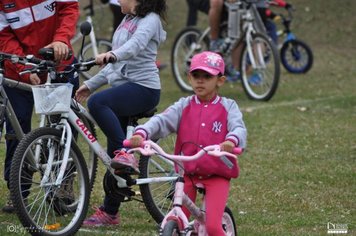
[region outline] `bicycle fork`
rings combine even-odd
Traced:
[[[266,66],[263,53],[264,51],[264,47],[261,42],[251,43],[253,42],[252,33],[253,30],[249,27],[248,28],[246,34],[246,40],[248,56],[249,61],[251,64],[253,69],[257,69],[258,70],[266,68]]]
[[[168,220],[174,220],[177,222],[180,232],[184,232],[186,235],[191,235],[187,233],[194,231],[198,233],[198,235],[207,235],[205,227],[201,227],[205,221],[205,206],[204,202],[201,210],[184,192],[184,177],[178,177],[176,182],[175,189],[173,208],[165,217],[162,222],[161,227],[161,231]],[[189,222],[186,216],[182,210],[183,205],[186,207],[195,219],[193,222]]]
[[[45,169],[43,178],[42,178],[40,186],[42,187],[46,185],[51,185],[54,183],[48,183],[49,178],[52,170],[53,165],[61,165],[59,171],[58,175],[55,181],[55,186],[60,186],[62,182],[65,170],[66,170],[69,158],[69,154],[71,145],[72,137],[72,132],[69,124],[66,118],[67,117],[65,117],[61,119],[62,133],[60,141],[60,146],[64,146],[64,152],[62,158],[62,160],[54,161],[54,159],[56,156],[56,150],[58,153],[57,147],[55,147],[51,141],[46,144],[49,151],[48,161],[46,165],[45,163],[46,168]],[[36,159],[39,158],[36,155]]]

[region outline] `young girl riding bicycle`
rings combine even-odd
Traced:
[[[129,116],[145,112],[155,108],[159,102],[161,85],[157,66],[155,62],[159,45],[166,39],[166,33],[162,28],[161,18],[164,18],[166,10],[166,0],[120,0],[121,10],[126,16],[116,30],[113,36],[112,47],[112,51],[98,55],[95,63],[106,66],[100,72],[89,80],[85,81],[83,85],[79,88],[76,94],[77,101],[83,102],[88,96],[100,87],[107,84],[111,85],[111,87],[91,95],[87,104],[91,114],[107,138],[107,154],[113,158],[124,159],[137,172],[139,172],[135,158],[123,151],[115,151],[123,148],[122,142],[126,137],[126,131],[123,127],[127,126]],[[106,194],[103,205],[99,207],[93,215],[84,221],[83,226],[89,226],[118,225],[119,221],[118,209],[124,199],[124,195],[119,198]],[[110,61],[115,62],[104,65]]]
[[[144,139],[156,139],[160,137],[164,137],[171,133],[177,133],[177,139],[175,147],[175,154],[193,155],[203,147],[209,145],[220,144],[222,150],[232,152],[234,147],[240,147],[245,148],[247,133],[238,105],[235,101],[218,95],[218,90],[225,82],[224,70],[225,66],[222,57],[218,54],[206,51],[196,55],[192,59],[188,76],[191,84],[194,90],[194,95],[180,99],[174,104],[166,109],[163,113],[156,115],[144,124],[137,127],[134,134],[130,140],[131,147],[137,147],[141,145]],[[217,158],[207,155],[195,161],[184,163],[185,175],[185,183],[184,192],[195,202],[196,196],[195,183],[199,182],[205,186],[206,194],[206,224],[208,235],[225,235],[221,225],[216,223],[221,221],[228,198],[230,183],[230,179],[238,177],[239,173],[239,168],[238,164],[235,160],[229,159],[224,162]],[[112,159],[112,167],[115,168],[120,160]],[[184,208],[185,213],[189,219],[190,213]]]

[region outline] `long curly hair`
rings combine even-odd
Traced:
[[[157,14],[164,20],[166,20],[166,13],[167,9],[166,0],[137,0],[137,4],[138,3],[135,10],[137,16],[143,17],[150,13],[151,12],[153,12]]]

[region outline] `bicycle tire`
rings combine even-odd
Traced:
[[[47,127],[43,127],[34,130],[27,134],[20,142],[13,157],[10,175],[10,183],[11,197],[20,221],[26,230],[33,235],[45,235],[49,236],[56,235],[73,235],[78,231],[87,213],[89,201],[89,185],[87,168],[83,156],[75,142],[72,142],[69,153],[70,157],[61,186],[55,186],[55,182],[59,169],[63,151],[63,146],[60,142],[62,131],[54,128]],[[41,184],[48,160],[49,146],[58,162],[52,163],[49,179]],[[36,165],[30,163],[28,156],[28,152],[34,149],[36,145],[41,145],[41,149],[40,162]],[[72,205],[76,210],[69,210],[67,201],[70,197]],[[70,180],[71,186],[65,184]]]
[[[172,72],[176,83],[183,92],[188,92],[192,94],[193,90],[188,80],[188,73],[191,59],[193,56],[195,54],[209,49],[209,41],[208,36],[201,40],[200,38],[202,34],[200,30],[194,27],[188,27],[180,31],[176,37],[174,41],[171,53],[171,58]]]
[[[278,87],[280,74],[280,65],[279,54],[277,49],[275,45],[270,38],[262,34],[258,33],[253,33],[255,34],[251,34],[251,40],[250,44],[253,45],[253,53],[258,55],[258,57],[253,57],[256,62],[256,67],[252,69],[250,56],[249,56],[247,43],[245,42],[242,49],[240,60],[240,69],[242,81],[242,85],[245,92],[248,97],[253,100],[263,101],[267,101],[271,99],[275,93]]]
[[[164,236],[178,236],[180,235],[179,230],[178,223],[174,220],[168,220],[165,225],[163,229],[162,228],[162,233],[159,235]]]
[[[306,43],[302,41],[297,39],[295,39],[284,42],[280,51],[280,54],[281,62],[284,67],[287,71],[291,73],[298,74],[307,73],[311,68],[313,64],[313,54],[311,49]]]
[[[85,59],[91,58],[95,58],[95,56],[92,48],[92,44],[90,41],[83,46],[82,54],[79,52],[77,57],[79,61],[83,61]],[[110,51],[112,47],[112,43],[108,40],[104,39],[97,38],[99,39],[96,39],[98,51],[99,54],[102,53]],[[99,67],[94,67],[90,69],[92,70],[86,71],[84,71],[80,72],[80,73],[85,80],[87,80],[97,74],[100,69]]]
[[[225,207],[225,208],[222,220],[222,226],[224,231],[226,235],[233,236],[237,236],[237,232],[235,220],[232,211],[227,207]]]
[[[98,157],[96,153],[94,151],[80,135],[78,135],[78,136],[75,140],[75,141],[83,154],[88,169],[90,192],[92,191],[95,181],[97,172],[98,164]],[[97,136],[96,132],[95,125],[89,120],[81,113],[73,109],[76,114],[78,117],[84,124],[89,130],[92,135],[96,138]],[[85,147],[81,146],[85,144]]]
[[[175,181],[168,181],[166,182],[151,182],[153,183],[139,185],[140,190],[143,201],[147,210],[152,217],[157,223],[161,223],[165,215],[172,209],[173,205],[173,201],[172,201],[174,193]],[[174,167],[173,163],[165,161],[167,159],[161,158],[158,156],[140,156],[139,166],[140,172],[139,178],[160,177],[164,176],[173,177],[171,176],[177,177]],[[171,135],[167,137],[158,141],[163,149],[168,153],[173,153],[174,151],[175,140],[176,136],[175,135]]]

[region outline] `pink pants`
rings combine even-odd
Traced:
[[[187,195],[195,202],[196,196],[196,189],[194,188],[194,184],[200,183],[205,186],[206,217],[206,228],[209,236],[226,236],[222,228],[222,218],[226,204],[228,199],[230,184],[230,180],[222,177],[216,176],[204,179],[199,179],[198,177],[184,176],[185,182],[184,190]],[[189,219],[190,212],[183,206],[183,211]]]

